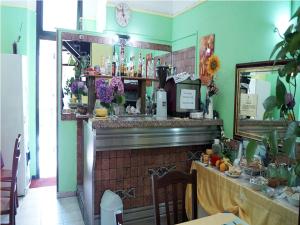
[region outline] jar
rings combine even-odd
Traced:
[[[216,154],[220,154],[222,151],[222,147],[220,143],[220,140],[218,139],[214,139],[214,143],[212,145],[213,152]]]
[[[271,163],[268,165],[267,172],[267,176],[270,178],[276,178],[278,177],[277,168],[275,163]]]
[[[288,168],[287,164],[283,163],[279,165],[279,171],[278,169],[279,173],[279,178],[281,178],[283,180],[288,180],[289,175]]]

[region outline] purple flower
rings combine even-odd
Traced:
[[[290,93],[286,93],[285,96],[285,105],[286,105],[288,109],[293,109],[295,105],[295,100],[292,94]]]
[[[72,94],[78,95],[81,94],[86,94],[87,92],[87,88],[85,84],[84,83],[84,82],[76,80],[75,81],[74,80],[70,86]]]
[[[121,95],[124,94],[124,86],[122,81],[121,78],[117,77],[113,77],[111,80],[110,85],[116,93],[117,94]]]
[[[114,97],[113,95],[113,91],[112,87],[110,87],[104,79],[100,79],[96,81],[96,87],[97,95],[101,102],[106,103],[111,103]]]
[[[79,82],[75,81],[71,84],[71,91],[73,94],[77,94],[78,90],[78,83]]]

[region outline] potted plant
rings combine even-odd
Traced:
[[[279,76],[277,80],[276,92],[276,96],[269,96],[264,103],[265,110],[266,110],[264,118],[268,118],[270,116],[273,109],[278,108],[286,115],[289,120],[295,121],[296,119],[294,111],[295,101],[295,96],[297,88],[297,84],[296,80],[297,76],[300,71],[300,6],[291,18],[294,23],[289,26],[282,37],[282,40],[276,44],[271,54],[271,59],[276,53],[275,60],[288,60],[287,64],[283,66],[283,68],[278,70]],[[300,137],[300,130],[298,122],[294,122],[289,125],[286,134],[284,138],[284,142],[288,147],[292,148],[297,137]],[[296,161],[294,170],[296,175],[300,178],[300,160],[299,158],[294,160]],[[281,79],[285,79],[289,87],[289,91],[287,91]],[[271,145],[273,146],[271,151],[277,151],[276,141]],[[290,150],[290,157],[295,158],[294,153]],[[286,148],[284,151],[288,151]],[[299,212],[300,214],[300,207]],[[300,218],[299,223],[300,225]]]

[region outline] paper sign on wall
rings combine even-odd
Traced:
[[[196,90],[185,89],[181,89],[180,100],[180,108],[183,109],[195,109],[195,102]]]
[[[240,102],[240,115],[245,116],[256,117],[257,107],[257,100],[258,96],[255,94],[246,94],[242,93],[241,95]]]

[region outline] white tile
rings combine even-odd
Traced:
[[[84,225],[81,214],[78,204],[77,197],[61,198],[57,200],[56,193],[56,187],[45,187],[39,188],[30,189],[28,193],[25,197],[20,198],[19,205],[16,218],[16,225],[80,225]]]

